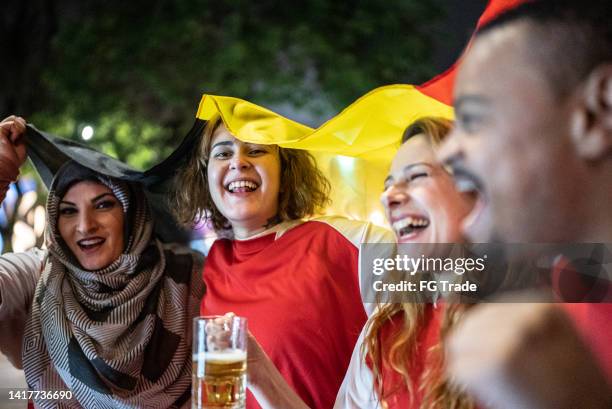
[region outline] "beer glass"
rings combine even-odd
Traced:
[[[207,409],[214,408],[245,409],[246,390],[247,329],[245,317],[227,316],[195,317],[193,325],[192,409]]]

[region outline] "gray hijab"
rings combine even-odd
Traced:
[[[197,315],[203,291],[200,266],[191,254],[163,244],[153,235],[153,223],[146,197],[140,185],[97,173],[74,162],[68,162],[58,172],[51,186],[47,202],[47,224],[46,238],[49,256],[37,286],[30,316],[26,325],[23,348],[23,360],[26,379],[31,390],[73,391],[73,400],[61,401],[61,408],[175,408],[188,407],[190,402],[191,366],[191,318]],[[63,242],[57,227],[59,202],[68,189],[81,180],[93,180],[108,187],[120,202],[128,222],[126,247],[122,255],[108,266],[98,271],[83,270]],[[36,407],[57,408],[57,401],[35,400]]]

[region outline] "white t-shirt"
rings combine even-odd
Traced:
[[[37,283],[41,275],[47,255],[46,251],[34,248],[26,252],[20,253],[7,253],[0,256],[0,350],[11,362],[16,368],[21,368],[21,351],[24,327],[31,307]]]
[[[365,333],[365,327],[361,332],[352,354],[348,369],[337,396],[334,409],[381,409],[380,401],[374,387],[374,377],[370,368],[362,357],[361,349],[364,341]]]

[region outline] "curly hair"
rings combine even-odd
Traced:
[[[218,233],[227,233],[232,227],[230,223],[217,208],[213,202],[207,178],[207,169],[212,139],[215,131],[223,122],[218,114],[207,121],[198,145],[192,152],[186,163],[178,172],[175,180],[176,192],[174,199],[174,212],[179,221],[184,224],[195,224],[203,220],[211,221],[214,228]],[[280,180],[281,189],[279,193],[277,221],[294,220],[312,216],[323,210],[330,202],[329,195],[331,188],[329,181],[317,167],[315,158],[308,151],[278,147],[281,171]]]
[[[415,302],[405,303],[381,304],[376,312],[367,323],[365,340],[361,350],[362,355],[367,355],[372,365],[378,395],[383,402],[398,391],[398,384],[389,389],[384,389],[382,374],[382,366],[388,366],[401,375],[404,380],[411,402],[415,404],[414,398],[419,392],[423,398],[420,407],[424,409],[454,408],[459,409],[471,409],[475,407],[472,400],[449,383],[444,371],[443,343],[448,332],[462,316],[466,305],[449,304],[445,310],[440,329],[441,338],[439,343],[426,350],[425,369],[419,379],[411,379],[410,371],[417,348],[418,336],[426,325],[425,303],[418,302],[415,296]],[[402,144],[419,134],[425,135],[431,145],[435,147],[441,144],[451,129],[453,123],[446,118],[426,117],[417,120],[407,127],[402,138]],[[381,333],[384,327],[399,316],[403,319],[401,330],[392,332],[383,349]],[[419,391],[415,391],[413,385],[417,385]]]

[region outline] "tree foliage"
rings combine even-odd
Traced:
[[[372,88],[389,83],[419,83],[432,77],[432,46],[438,25],[445,18],[441,0],[297,0],[293,1],[265,0],[131,0],[5,0],[0,35],[3,62],[0,66],[0,110],[4,116],[19,113],[43,130],[81,141],[81,132],[86,125],[94,126],[95,134],[87,143],[138,168],[148,167],[164,158],[174,148],[191,125],[202,93],[237,96],[267,106],[293,118],[315,126]],[[24,196],[20,185],[15,186],[12,200],[6,200],[0,213],[0,227],[5,251],[11,250],[17,223],[34,241],[28,245],[41,245],[43,231],[33,223],[37,210],[44,203],[44,193],[39,180],[36,189]],[[32,168],[25,166],[21,173],[34,176]]]
[[[53,29],[45,53],[48,57],[40,70],[40,90],[27,112],[38,127],[77,139],[84,124],[91,124],[96,130],[91,143],[107,152],[140,168],[158,161],[172,149],[190,126],[202,92],[238,96],[273,108],[316,125],[370,89],[384,84],[401,82],[418,83],[431,77],[431,30],[443,16],[443,9],[436,0],[405,0],[390,2],[375,0],[330,1],[324,0],[273,1],[217,0],[80,1],[56,0],[54,8]]]

